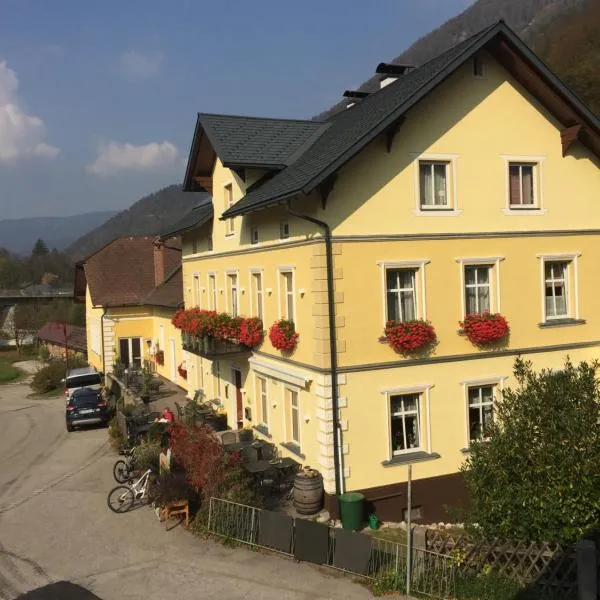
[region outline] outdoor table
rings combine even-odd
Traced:
[[[146,433],[151,427],[153,423],[146,423],[144,424],[138,425],[134,425],[134,432],[138,435],[140,435]]]
[[[237,442],[223,445],[224,450],[227,452],[233,452],[240,451],[244,448],[249,446],[253,444],[250,440],[245,442]]]
[[[257,461],[243,464],[243,468],[252,474],[259,474],[263,473],[274,467],[267,461],[259,460]]]

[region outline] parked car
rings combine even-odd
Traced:
[[[84,387],[76,390],[71,394],[66,407],[66,428],[70,433],[76,427],[95,424],[102,424],[107,426],[111,418],[111,411],[108,402],[103,396],[100,390]]]
[[[86,387],[101,391],[103,383],[101,374],[93,367],[83,367],[69,370],[64,380],[65,388],[65,397],[68,402],[71,395],[75,390]]]

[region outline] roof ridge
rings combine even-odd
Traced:
[[[321,125],[327,121],[321,120],[279,117],[269,117],[242,115],[238,114],[218,113],[197,112],[199,117],[220,117],[235,118],[249,120],[275,121],[294,122],[306,124],[314,124]]]

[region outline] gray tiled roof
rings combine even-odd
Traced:
[[[326,121],[329,125],[302,154],[298,153],[291,164],[258,187],[252,189],[230,209],[222,214],[222,218],[244,214],[263,207],[310,192],[315,189],[376,137],[400,119],[413,106],[497,35],[501,35],[517,48],[521,54],[541,72],[547,82],[568,98],[591,123],[599,123],[597,119],[547,68],[504,22],[500,21],[464,41],[418,68],[404,75],[396,81],[369,96],[352,107],[336,114]]]
[[[198,119],[218,156],[227,167],[248,167],[253,166],[277,169],[284,168],[293,160],[297,152],[301,152],[306,145],[310,145],[321,132],[328,127],[328,124],[307,120],[277,119],[199,113]]]
[[[197,205],[188,213],[170,227],[169,230],[160,235],[160,239],[163,240],[180,235],[190,230],[201,226],[208,222],[213,216],[213,207],[211,198],[207,195],[208,199]]]

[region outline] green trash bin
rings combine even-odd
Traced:
[[[357,492],[347,492],[339,496],[340,509],[342,525],[344,529],[357,530],[361,529],[364,521],[364,495]]]

